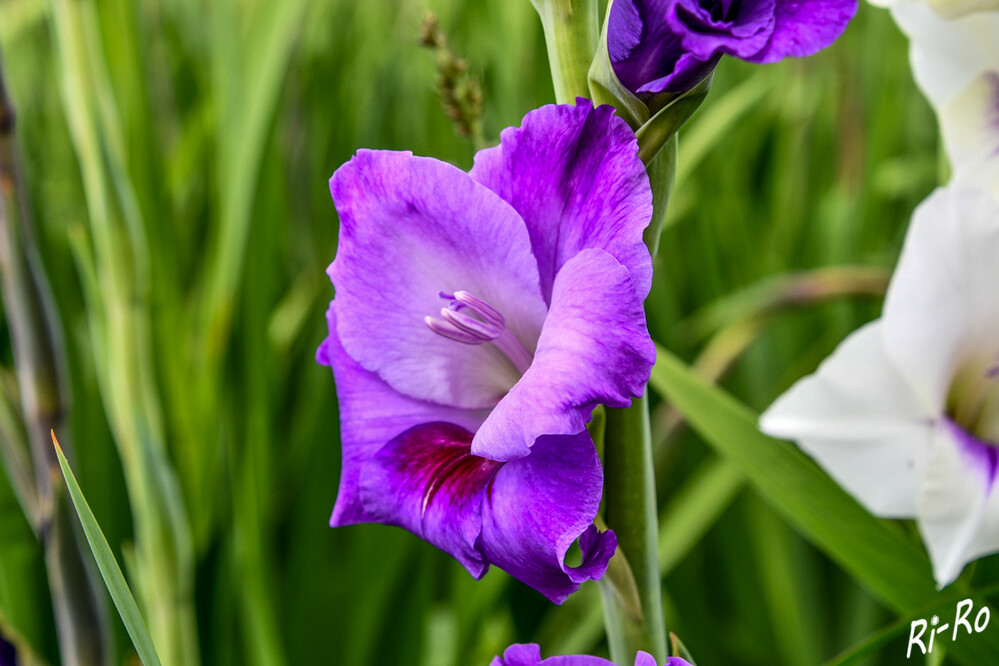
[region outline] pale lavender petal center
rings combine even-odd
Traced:
[[[439,295],[447,303],[440,311],[440,317],[424,316],[424,322],[431,331],[456,342],[471,345],[491,343],[504,354],[521,375],[529,368],[533,360],[533,355],[524,345],[506,326],[506,319],[500,312],[485,301],[466,291],[459,290],[451,294],[440,290]]]

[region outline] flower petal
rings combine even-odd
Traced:
[[[540,647],[536,644],[514,644],[507,648],[502,658],[495,657],[490,666],[613,666],[612,662],[602,658],[585,655],[554,656],[543,660],[541,658]]]
[[[652,215],[652,197],[647,174],[637,154],[637,142],[631,130],[609,105],[593,108],[589,100],[579,99],[577,105],[549,105],[528,113],[520,128],[508,128],[501,133],[501,145],[478,152],[470,176],[497,193],[514,207],[526,222],[546,301],[550,301],[555,276],[567,261],[585,248],[599,248],[609,253],[627,268],[642,299],[649,293],[652,273],[651,258],[641,236]]]
[[[892,13],[896,21],[910,39],[910,57],[914,75],[918,84],[938,112],[953,96],[965,88],[984,71],[999,69],[999,13],[993,12],[976,13],[952,20],[943,19],[925,2],[904,2],[893,6]]]
[[[615,73],[623,85],[634,93],[682,92],[690,89],[706,76],[715,66],[720,56],[701,61],[683,49],[681,35],[674,33],[663,18],[672,0],[615,0],[608,16],[607,42],[609,56]]]
[[[338,495],[330,523],[333,527],[362,522],[376,522],[381,520],[362,504],[360,489],[361,470],[387,443],[416,425],[434,421],[448,421],[473,432],[482,422],[489,411],[462,410],[416,400],[399,394],[374,374],[365,370],[346,354],[336,336],[335,308],[331,306],[327,314],[329,335],[320,348],[316,358],[321,363],[332,366],[335,379],[342,435],[341,439],[343,460]]]
[[[753,62],[763,64],[776,62],[786,57],[802,57],[811,55],[831,45],[843,32],[857,10],[858,4],[857,0],[777,0],[775,10],[775,24],[771,38],[764,48],[755,54],[744,59]]]
[[[999,200],[978,190],[953,185],[937,190],[915,210],[895,274],[887,292],[884,309],[885,349],[930,409],[942,414],[952,379],[962,364],[976,357],[993,358],[999,350],[996,332],[999,328],[999,300],[994,295],[999,280]]]
[[[999,196],[999,67],[983,73],[940,109],[940,122],[944,140],[954,173],[953,181],[973,183]]]
[[[556,277],[549,314],[539,340],[533,363],[521,379],[499,403],[476,434],[473,444],[473,453],[500,460],[509,460],[527,455],[536,439],[543,435],[571,435],[583,431],[596,404],[626,407],[632,398],[642,394],[655,358],[655,349],[648,333],[642,304],[624,267],[603,250],[592,249],[582,251],[566,263]]]
[[[482,509],[482,531],[477,545],[489,561],[542,593],[555,603],[560,604],[586,580],[601,578],[618,544],[612,531],[598,532],[592,523],[597,512],[602,492],[602,469],[594,445],[584,430],[575,436],[539,437],[529,456],[503,464],[496,475]],[[577,568],[565,564],[565,554],[578,538],[582,552],[582,562]]]
[[[882,322],[873,322],[850,335],[820,367],[816,373],[798,382],[766,411],[761,419],[761,429],[771,435],[794,440],[838,482],[874,514],[885,517],[915,517],[921,479],[927,464],[935,414],[925,409],[890,360],[885,350]]]
[[[489,666],[538,666],[541,662],[541,657],[540,646],[536,644],[512,644],[504,652],[503,657],[495,657]]]
[[[453,556],[477,579],[485,573],[488,563],[475,545],[481,526],[480,512],[485,490],[502,464],[470,454],[471,432],[459,426],[444,422],[433,422],[415,426],[390,441],[363,467],[360,480],[361,498],[365,509],[376,521],[405,528]]]
[[[329,272],[336,290],[339,338],[348,354],[367,370],[374,372],[396,390],[412,397],[464,408],[491,407],[520,376],[507,358],[493,344],[466,345],[433,333],[424,322],[424,317],[438,314],[444,304],[438,293],[465,290],[486,301],[505,316],[510,329],[530,351],[539,333],[547,310],[539,292],[537,268],[523,221],[509,205],[450,164],[401,152],[361,151],[335,173],[329,184],[341,220],[339,249]]]
[[[752,0],[740,3],[734,15],[727,20],[715,17],[696,0],[679,0],[671,3],[664,17],[673,32],[682,36],[683,48],[699,59],[706,60],[718,53],[724,53],[743,59],[749,59],[765,47],[774,31],[775,21],[774,16],[775,0]]]
[[[999,550],[999,492],[996,492],[994,470],[985,469],[978,458],[967,450],[960,429],[942,420],[933,437],[932,453],[923,490],[919,498],[918,525],[930,555],[936,581],[942,587],[954,581],[967,563],[979,557]]]

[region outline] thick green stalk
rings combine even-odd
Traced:
[[[612,659],[621,666],[633,665],[636,652],[641,649],[649,652],[661,663],[667,655],[658,555],[658,523],[647,395],[643,395],[626,409],[608,409],[605,436],[604,471],[605,483],[604,494],[605,520],[617,535],[619,550],[615,559],[623,555],[631,569],[640,604],[640,614],[621,601],[627,598],[618,585],[611,589],[612,582],[603,584],[605,620]]]
[[[541,18],[543,26],[557,103],[573,105],[577,96],[589,98],[588,73],[596,47],[598,36],[598,13],[596,0],[532,0]]]
[[[613,659],[622,666],[633,664],[637,649],[646,650],[662,662],[666,657],[666,641],[658,560],[658,523],[647,397],[643,396],[626,409],[608,409],[605,439],[605,485],[604,500],[606,522],[617,533],[619,549],[601,586],[604,599],[606,629]],[[532,0],[542,20],[557,102],[572,104],[577,96],[589,97],[588,71],[597,45],[598,19],[596,0]],[[657,189],[663,189],[654,201],[664,212],[669,197],[674,161],[669,159],[654,173]],[[657,232],[647,239],[653,255],[658,242]]]
[[[68,402],[63,373],[63,358],[60,329],[51,292],[33,241],[33,236],[18,169],[14,137],[14,112],[5,90],[2,71],[0,67],[0,273],[20,392],[20,401],[34,475],[34,498],[21,497],[22,506],[31,507],[31,525],[42,542],[63,664],[85,666],[110,663],[110,635],[99,585],[79,538],[53,449],[48,443],[50,430],[62,426]]]

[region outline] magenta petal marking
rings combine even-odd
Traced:
[[[384,464],[401,464],[405,471],[424,486],[423,497],[420,510],[420,519],[425,519],[428,506],[443,488],[447,495],[468,496],[481,490],[501,464],[469,453],[472,434],[458,426],[447,423],[431,423],[414,427],[403,433],[378,453],[378,459]],[[393,459],[401,447],[408,455],[397,460]]]
[[[967,465],[982,474],[985,480],[986,488],[986,495],[990,494],[994,487],[996,479],[999,474],[999,445],[978,439],[952,420],[945,418],[944,423],[950,430],[959,447]]]
[[[458,425],[470,432],[478,428],[488,413],[483,410],[464,410],[416,400],[396,392],[376,375],[365,370],[345,353],[337,337],[336,307],[332,304],[327,314],[328,335],[317,355],[332,368],[335,379],[341,429],[342,461],[340,480],[336,503],[330,522],[333,527],[380,520],[366,509],[362,500],[361,479],[362,473],[386,443],[412,427],[429,422],[442,421]]]
[[[487,487],[501,465],[497,462],[469,454],[471,433],[462,427],[447,422],[431,422],[412,427],[386,443],[364,467],[361,476],[361,497],[366,512],[376,521],[403,527],[452,555],[477,578],[484,573],[489,564],[474,545],[481,528],[481,505]]]

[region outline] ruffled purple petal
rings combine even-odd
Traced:
[[[519,371],[494,344],[464,344],[435,333],[423,322],[426,316],[438,316],[447,303],[439,294],[464,290],[489,303],[506,318],[507,327],[528,351],[532,351],[547,311],[538,286],[538,271],[524,223],[509,205],[457,168],[434,159],[415,157],[408,152],[362,151],[335,173],[329,184],[341,221],[338,254],[328,270],[336,290],[338,338],[349,355],[367,370],[376,373],[395,390],[415,398],[463,408],[492,407],[519,378]]]
[[[415,426],[387,443],[363,469],[361,477],[361,497],[366,511],[377,521],[405,528],[453,556],[477,578],[485,573],[488,563],[475,546],[481,523],[480,512],[486,488],[503,463],[470,455],[472,433],[456,425],[444,422],[434,422]]]
[[[540,646],[536,644],[513,644],[506,649],[502,657],[496,656],[489,666],[538,666],[541,662]]]
[[[651,284],[652,269],[650,255],[642,239],[643,229],[651,222],[652,196],[645,169],[637,155],[637,142],[631,130],[610,106],[593,107],[589,101],[580,99],[577,105],[549,105],[528,113],[520,128],[508,128],[501,133],[501,145],[478,152],[470,176],[508,201],[526,222],[545,300],[550,302],[555,277],[564,264],[581,251],[590,248],[603,249],[626,267],[641,298],[648,294]]]
[[[474,453],[499,460],[509,460],[528,455],[536,439],[543,435],[570,435],[583,431],[596,405],[603,404],[613,407],[626,407],[632,398],[642,394],[655,359],[655,349],[648,333],[642,304],[624,267],[603,250],[591,249],[582,251],[567,263],[557,275],[552,294],[551,308],[539,341],[533,363],[521,379],[500,402],[477,432],[473,444]]]
[[[716,65],[719,56],[703,60],[684,50],[681,35],[673,32],[663,18],[670,3],[665,0],[615,0],[608,19],[607,42],[610,61],[617,77],[625,87],[636,95],[666,92],[682,92],[690,89],[711,72]]]
[[[771,38],[765,47],[754,55],[744,58],[748,61],[763,64],[776,62],[786,57],[802,57],[811,55],[831,45],[843,32],[857,10],[857,0],[777,0],[775,12],[776,23]]]
[[[341,427],[341,440],[343,460],[338,495],[330,523],[333,527],[362,522],[379,522],[380,518],[364,506],[360,490],[361,472],[386,444],[416,425],[437,421],[444,421],[459,425],[469,431],[474,431],[488,414],[487,410],[464,410],[411,399],[396,392],[376,375],[365,370],[346,354],[336,337],[336,322],[335,309],[332,305],[327,314],[329,334],[317,353],[317,361],[332,366],[335,379]]]
[[[746,0],[736,3],[726,0],[615,0],[610,12],[607,35],[609,56],[615,72],[624,86],[636,94],[686,91],[711,71],[723,53],[755,63],[772,63],[789,56],[808,56],[832,44],[842,33],[857,10],[857,0]]]
[[[514,644],[507,648],[502,658],[496,656],[489,666],[613,666],[613,662],[599,657],[583,655],[555,656],[542,660],[539,646],[535,644]],[[635,666],[658,666],[654,657],[648,653],[640,651],[636,655]],[[678,657],[670,657],[663,666],[691,666],[688,662]]]
[[[702,7],[698,0],[675,0],[665,13],[665,20],[671,31],[680,36],[683,49],[698,59],[706,60],[720,53],[732,55],[741,59],[749,59],[765,47],[775,28],[775,0],[745,0],[734,7],[729,3],[714,1],[710,10]]]
[[[592,523],[597,512],[602,492],[602,468],[592,441],[585,431],[571,436],[540,437],[527,457],[505,463],[497,472],[482,508],[482,528],[477,546],[489,561],[540,592],[557,604],[561,603],[585,581],[602,577],[617,546],[613,531],[598,532]],[[578,567],[570,567],[565,562],[565,554],[578,538],[583,559]]]
[[[613,666],[613,663],[605,659],[585,655],[557,656],[541,660],[540,647],[536,644],[514,644],[507,648],[502,657],[495,657],[490,666]]]

